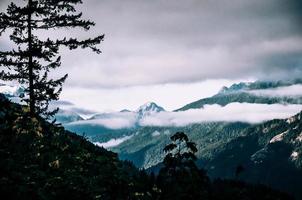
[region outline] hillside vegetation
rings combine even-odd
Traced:
[[[2,197],[9,199],[41,199],[45,200],[52,199],[98,199],[111,200],[144,199],[148,200],[161,199],[165,200],[174,199],[211,199],[216,200],[228,198],[236,199],[284,200],[293,198],[285,194],[260,185],[251,185],[238,181],[217,180],[210,182],[205,172],[194,167],[194,163],[190,163],[192,170],[176,171],[176,174],[172,176],[161,170],[160,177],[149,175],[137,169],[131,163],[120,161],[116,154],[94,145],[82,137],[67,131],[40,118],[33,118],[29,117],[27,108],[10,102],[4,96],[0,95],[0,190]]]

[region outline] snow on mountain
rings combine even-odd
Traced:
[[[12,85],[0,84],[0,93],[4,94],[5,96],[9,98],[14,97],[19,97],[19,96],[24,94],[24,87],[16,85]]]
[[[137,126],[140,125],[141,120],[148,116],[156,114],[160,112],[164,112],[166,110],[153,102],[149,102],[139,107],[136,111],[132,111],[125,109],[118,112],[101,113],[93,115],[92,117],[86,120],[82,120],[75,122],[70,123],[73,127],[78,126],[85,126],[89,128],[93,126],[98,126],[105,127],[109,129],[117,129],[132,128]]]
[[[78,114],[74,112],[68,110],[64,110],[60,109],[58,113],[55,116],[55,117],[57,121],[58,122],[64,124],[73,122],[83,120],[83,118]]]
[[[90,118],[90,120],[95,119],[101,119],[110,118],[119,117],[119,118],[124,116],[125,117],[136,115],[137,119],[139,120],[147,116],[149,116],[160,112],[164,112],[165,110],[165,109],[153,102],[148,102],[139,107],[136,111],[131,111],[127,109],[124,109],[118,112],[101,113],[97,114]]]
[[[248,90],[249,88],[249,86],[253,83],[247,83],[241,82],[237,84],[233,84],[232,86],[228,87],[224,86],[219,92],[218,94],[226,94],[238,92],[244,90]]]
[[[138,113],[139,120],[140,119],[141,119],[147,116],[149,116],[156,113],[163,112],[165,111],[165,109],[159,106],[153,102],[149,102],[141,106],[137,109],[136,113]]]

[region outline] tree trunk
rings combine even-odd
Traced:
[[[35,106],[34,89],[34,85],[33,81],[34,77],[33,70],[33,65],[32,46],[32,29],[31,24],[32,18],[31,20],[32,14],[30,10],[32,6],[32,0],[28,0],[28,18],[27,22],[28,34],[28,43],[29,61],[28,65],[29,79],[29,100],[30,114],[33,118],[35,115]]]

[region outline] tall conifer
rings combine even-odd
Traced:
[[[0,51],[0,66],[3,68],[0,74],[0,78],[5,81],[17,81],[26,87],[25,96],[21,98],[28,104],[31,116],[42,115],[46,117],[54,115],[57,110],[49,111],[48,107],[50,101],[57,100],[62,90],[62,83],[67,79],[67,74],[59,79],[55,79],[49,78],[49,72],[61,65],[61,58],[59,55],[59,48],[63,46],[67,47],[71,50],[78,48],[89,48],[98,53],[102,52],[95,46],[103,40],[104,35],[102,35],[84,40],[79,40],[75,38],[64,37],[55,39],[48,38],[43,40],[39,36],[38,32],[43,31],[47,31],[50,35],[52,30],[66,28],[70,29],[75,28],[81,28],[87,31],[96,24],[91,21],[82,19],[82,13],[76,11],[75,6],[83,2],[80,0],[24,0],[26,5],[22,7],[12,3],[8,6],[6,13],[0,13],[0,36],[6,31],[10,29],[10,40],[14,43],[16,47],[8,51]]]

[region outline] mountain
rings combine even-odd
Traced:
[[[224,87],[220,90],[219,94],[226,93],[230,93],[239,92],[245,90],[245,91],[250,90],[251,90],[272,89],[280,87],[285,87],[295,85],[302,84],[302,79],[296,79],[292,80],[268,81],[262,81],[248,82],[244,82],[236,83],[232,85],[229,87]]]
[[[77,121],[84,120],[80,115],[74,112],[66,110],[61,109],[57,112],[59,113],[56,113],[55,118],[58,123],[65,124]]]
[[[157,105],[157,104],[153,102],[149,102],[141,106],[137,109],[136,113],[138,113],[138,118],[141,119],[145,117],[156,113],[163,112],[165,111],[165,109]]]
[[[191,109],[195,109],[202,108],[206,105],[210,105],[217,104],[223,106],[225,106],[229,104],[234,102],[243,103],[247,103],[268,104],[302,104],[302,97],[271,97],[259,96],[245,92],[246,91],[239,91],[241,92],[233,93],[220,93],[209,98],[205,98],[188,104],[181,108],[176,110],[177,111],[183,111]]]
[[[251,126],[247,123],[235,122],[237,123],[215,122],[210,123],[194,124],[183,127],[158,127],[152,126],[144,127],[140,127],[132,131],[133,137],[126,141],[110,149],[119,154],[120,158],[124,160],[131,160],[138,168],[148,168],[156,165],[162,161],[165,155],[162,149],[168,144],[172,134],[179,131],[184,131],[197,145],[198,150],[197,157],[201,158],[203,157],[210,158],[217,154],[224,145],[233,139],[241,136],[244,129]]]
[[[163,108],[151,102],[141,106],[135,111],[124,110],[120,112],[106,113],[97,114],[88,120],[82,120],[77,122],[69,123],[64,125],[68,130],[73,131],[81,135],[85,134],[92,142],[105,144],[108,142],[123,141],[117,145],[113,145],[110,149],[120,154],[121,158],[133,161],[137,167],[141,167],[146,168],[151,167],[159,163],[162,159],[164,155],[161,150],[169,139],[169,134],[178,131],[184,131],[198,143],[199,152],[198,157],[207,159],[212,157],[218,153],[227,142],[244,134],[245,129],[254,125],[240,122],[217,122],[193,124],[177,127],[172,126],[166,127],[161,127],[148,125],[142,126],[140,121],[149,116],[156,115],[157,113],[166,112]],[[212,97],[195,102],[185,106],[183,110],[194,108],[209,104],[215,104],[226,105],[232,102],[244,102],[270,104],[285,102],[290,103],[299,103],[299,98],[290,96],[280,97],[257,96],[249,92],[256,90],[269,89],[294,85],[299,84],[300,80],[288,82],[281,81],[275,82],[238,83],[223,89],[217,94]]]
[[[133,135],[140,126],[140,121],[146,117],[153,114],[166,111],[155,103],[151,102],[145,104],[141,106],[135,111],[123,110],[119,112],[103,113],[95,114],[90,118],[86,120],[82,120],[64,124],[64,127],[69,130],[77,133],[81,135],[83,134],[87,135],[92,142],[97,142],[102,143],[107,142],[111,139],[116,139],[126,137]]]
[[[9,199],[35,199],[39,200],[66,199],[115,199],[120,200],[124,199],[139,200],[166,199],[165,187],[163,183],[170,181],[171,175],[169,178],[153,176],[137,169],[129,162],[119,160],[117,154],[96,146],[82,137],[53,125],[39,117],[35,118],[29,117],[22,105],[11,103],[5,96],[0,94],[0,179],[0,189],[1,195]],[[193,178],[187,175],[182,176],[180,184],[184,182],[186,187],[200,189],[189,193],[176,185],[175,191],[168,191],[168,194],[172,194],[169,199],[174,199],[178,196],[185,195],[186,199],[198,199],[193,196],[201,191],[204,195],[203,199],[216,200],[223,198],[238,200],[245,199],[250,200],[255,199],[264,200],[292,200],[292,197],[284,193],[259,185],[253,185],[234,180],[221,180],[209,181],[207,174],[200,169],[200,174],[194,174]],[[204,178],[203,182],[197,181],[199,177]],[[177,176],[172,176],[173,179],[178,180]]]
[[[20,95],[24,95],[24,92],[25,88],[21,86],[13,85],[9,85],[1,83],[0,84],[0,93],[4,94],[6,97],[10,98],[15,97],[19,97]]]
[[[203,108],[206,105],[211,105],[216,104],[224,106],[230,103],[236,102],[241,103],[247,103],[270,104],[274,104],[278,103],[283,104],[302,104],[302,95],[282,95],[278,96],[268,95],[262,95],[257,93],[258,91],[262,91],[296,85],[302,85],[302,79],[297,79],[293,81],[285,81],[267,82],[259,81],[248,83],[243,83],[234,84],[229,87],[224,87],[215,95],[211,97],[202,99],[188,104],[174,111],[183,111],[191,109]]]
[[[124,112],[131,112],[131,111],[127,109],[122,109],[124,110],[119,111],[123,113]]]
[[[166,110],[162,107],[157,105],[157,104],[153,102],[149,102],[142,105],[135,111],[131,111],[127,109],[124,109],[118,112],[104,113],[100,113],[93,116],[89,119],[97,119],[112,118],[116,116],[120,116],[124,115],[126,116],[130,114],[137,115],[138,120],[150,115],[161,112],[163,112]]]
[[[302,194],[300,187],[302,184],[302,112],[290,118],[282,120],[274,120],[258,125],[253,126],[248,128],[243,131],[241,136],[227,143],[217,155],[206,161],[203,159],[202,166],[206,168],[210,176],[215,177],[221,177],[230,178],[234,177],[234,169],[239,165],[243,166],[245,169],[240,178],[243,180],[256,183],[262,183],[278,189],[282,189],[295,194],[300,199],[302,199]]]
[[[65,101],[57,101],[55,102],[50,102],[50,109],[56,109],[57,107],[61,107],[60,108],[59,112],[55,115],[55,118],[58,123],[64,124],[73,122],[83,120],[83,117],[81,117],[80,113],[85,113],[85,110],[72,107],[73,105],[72,103]],[[19,97],[24,95],[25,89],[23,86],[15,85],[0,84],[0,93],[3,93],[2,94],[13,102],[17,103],[21,103],[21,98]],[[74,110],[76,111],[71,111]]]
[[[168,142],[172,134],[178,131],[184,131],[197,145],[198,151],[197,155],[198,159],[198,166],[205,169],[212,179],[220,178],[233,179],[237,179],[253,183],[259,183],[294,194],[298,199],[302,199],[302,193],[300,189],[302,182],[302,112],[294,116],[286,119],[268,121],[263,123],[254,125],[241,123],[225,123],[221,122],[197,124],[183,127],[141,127],[134,136],[128,140],[110,149],[118,153],[121,159],[130,160],[138,167],[147,168],[148,170],[156,173],[162,165],[161,162],[165,155],[162,150]],[[239,166],[243,167],[242,173],[237,178],[235,169]]]

